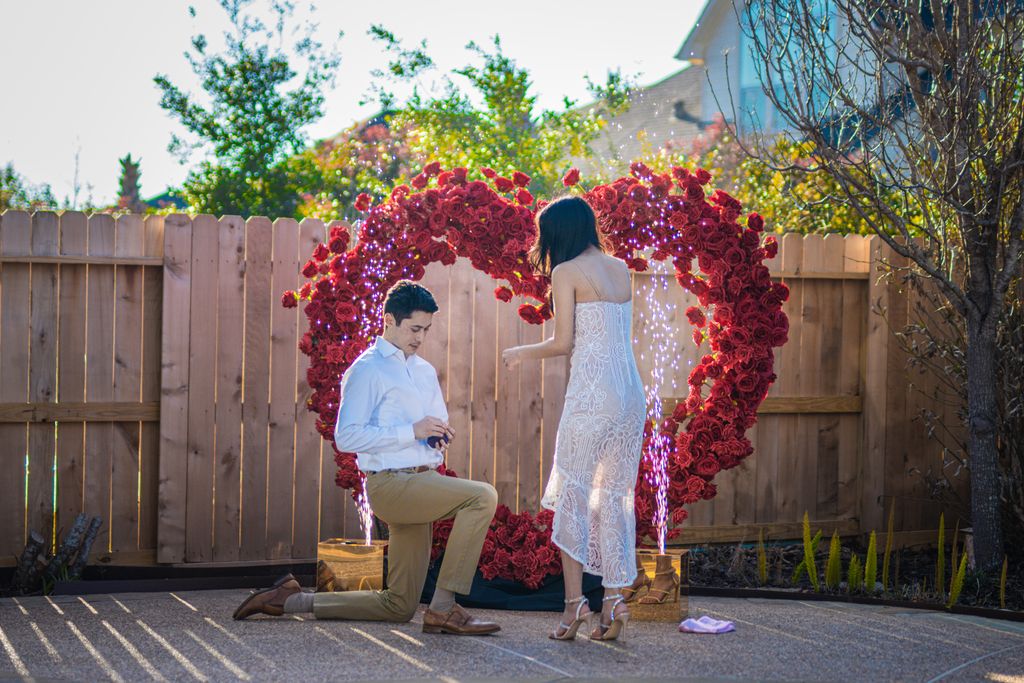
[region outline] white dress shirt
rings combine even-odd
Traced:
[[[382,337],[378,337],[373,345],[366,349],[344,373],[341,383],[339,410],[335,430],[335,444],[340,451],[356,453],[358,466],[364,472],[439,464],[443,461],[442,453],[414,436],[413,424],[429,415],[447,421],[448,414],[435,369],[430,363],[415,354],[407,358],[402,351]]]

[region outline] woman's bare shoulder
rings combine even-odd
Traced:
[[[561,263],[554,267],[551,272],[552,282],[556,279],[568,281],[574,280],[582,265],[577,263],[579,256],[577,258]]]

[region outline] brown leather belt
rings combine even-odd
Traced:
[[[432,470],[436,470],[438,466],[422,465],[420,466],[391,469],[387,469],[375,471],[367,472],[367,474],[374,474],[386,472],[397,473],[420,473]]]

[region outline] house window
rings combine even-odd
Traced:
[[[748,133],[760,130],[767,130],[771,126],[768,120],[769,110],[768,100],[762,88],[756,54],[751,37],[744,31],[741,36],[739,80],[739,97],[737,117],[737,123],[741,132]],[[764,36],[758,36],[758,40],[762,40]]]
[[[741,31],[740,52],[738,122],[740,130],[744,132],[762,131],[769,132],[780,130],[786,124],[765,94],[760,76],[772,77],[779,100],[799,97],[802,101],[801,105],[819,113],[828,106],[827,94],[809,73],[803,73],[798,69],[811,68],[822,57],[815,53],[814,58],[793,52],[766,71],[759,59],[748,27]],[[809,0],[807,7],[815,24],[824,27],[823,39],[830,60],[835,58],[835,23],[830,0]],[[767,44],[774,53],[778,44],[788,44],[787,36],[779,36],[768,39],[765,35],[763,22],[756,21],[761,9],[755,1],[745,15],[755,20],[756,40],[763,46]],[[783,11],[778,6],[767,11],[776,13],[770,23],[781,28],[785,26]],[[787,49],[800,51],[798,46]],[[804,3],[797,3],[802,8]]]

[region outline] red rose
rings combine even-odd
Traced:
[[[463,167],[457,167],[452,169],[453,179],[458,183],[463,184],[467,181],[468,170]]]
[[[438,176],[438,185],[443,187],[444,186],[448,186],[454,178],[454,174],[450,171],[442,171]]]
[[[424,188],[428,183],[429,177],[421,173],[413,178],[412,177],[411,184],[415,189],[419,190]]]
[[[500,286],[494,290],[494,294],[496,298],[504,302],[511,301],[514,295],[513,291],[509,288],[504,286]]]
[[[484,176],[489,179],[494,179],[497,175],[495,171],[488,167],[481,167],[481,171]]]
[[[328,245],[331,252],[338,254],[345,252],[349,239],[347,232],[343,232],[336,235],[332,229],[332,235]]]
[[[354,208],[358,211],[362,212],[367,210],[370,206],[371,202],[371,199],[369,195],[365,193],[360,193],[357,197],[354,204]]]
[[[563,176],[562,181],[563,185],[567,187],[575,186],[580,181],[580,173],[579,168],[573,167]]]
[[[298,306],[298,301],[294,291],[289,290],[285,292],[282,296],[281,303],[283,307],[288,308],[294,308]]]
[[[701,185],[707,184],[711,179],[711,174],[704,169],[697,169],[694,176]]]
[[[523,205],[528,205],[533,203],[534,199],[533,195],[529,191],[524,188],[522,188],[516,193],[515,197],[518,202]]]
[[[639,179],[646,179],[651,177],[652,173],[649,167],[638,161],[634,161],[630,166],[630,174]]]
[[[642,272],[646,271],[648,267],[648,263],[646,259],[637,257],[639,258],[632,258],[627,260],[627,264],[628,268],[637,272]]]
[[[706,318],[704,312],[699,308],[691,306],[686,309],[685,314],[690,323],[698,327],[703,327],[706,323]]]
[[[310,278],[314,277],[319,271],[317,263],[312,260],[310,260],[305,263],[301,272],[305,277]]]
[[[435,176],[439,174],[441,170],[440,162],[436,161],[429,163],[424,167],[423,172],[426,176],[431,177]]]
[[[648,189],[644,186],[640,184],[636,184],[631,187],[628,193],[630,199],[636,202],[643,202],[647,200],[649,196]]]
[[[519,171],[514,171],[512,179],[513,183],[517,186],[525,188],[530,182],[531,178],[527,175]]]
[[[503,176],[499,176],[494,179],[495,188],[500,192],[510,192],[515,186],[513,181]]]
[[[521,319],[530,324],[542,324],[544,320],[537,307],[530,304],[521,304],[518,309],[518,313]]]

